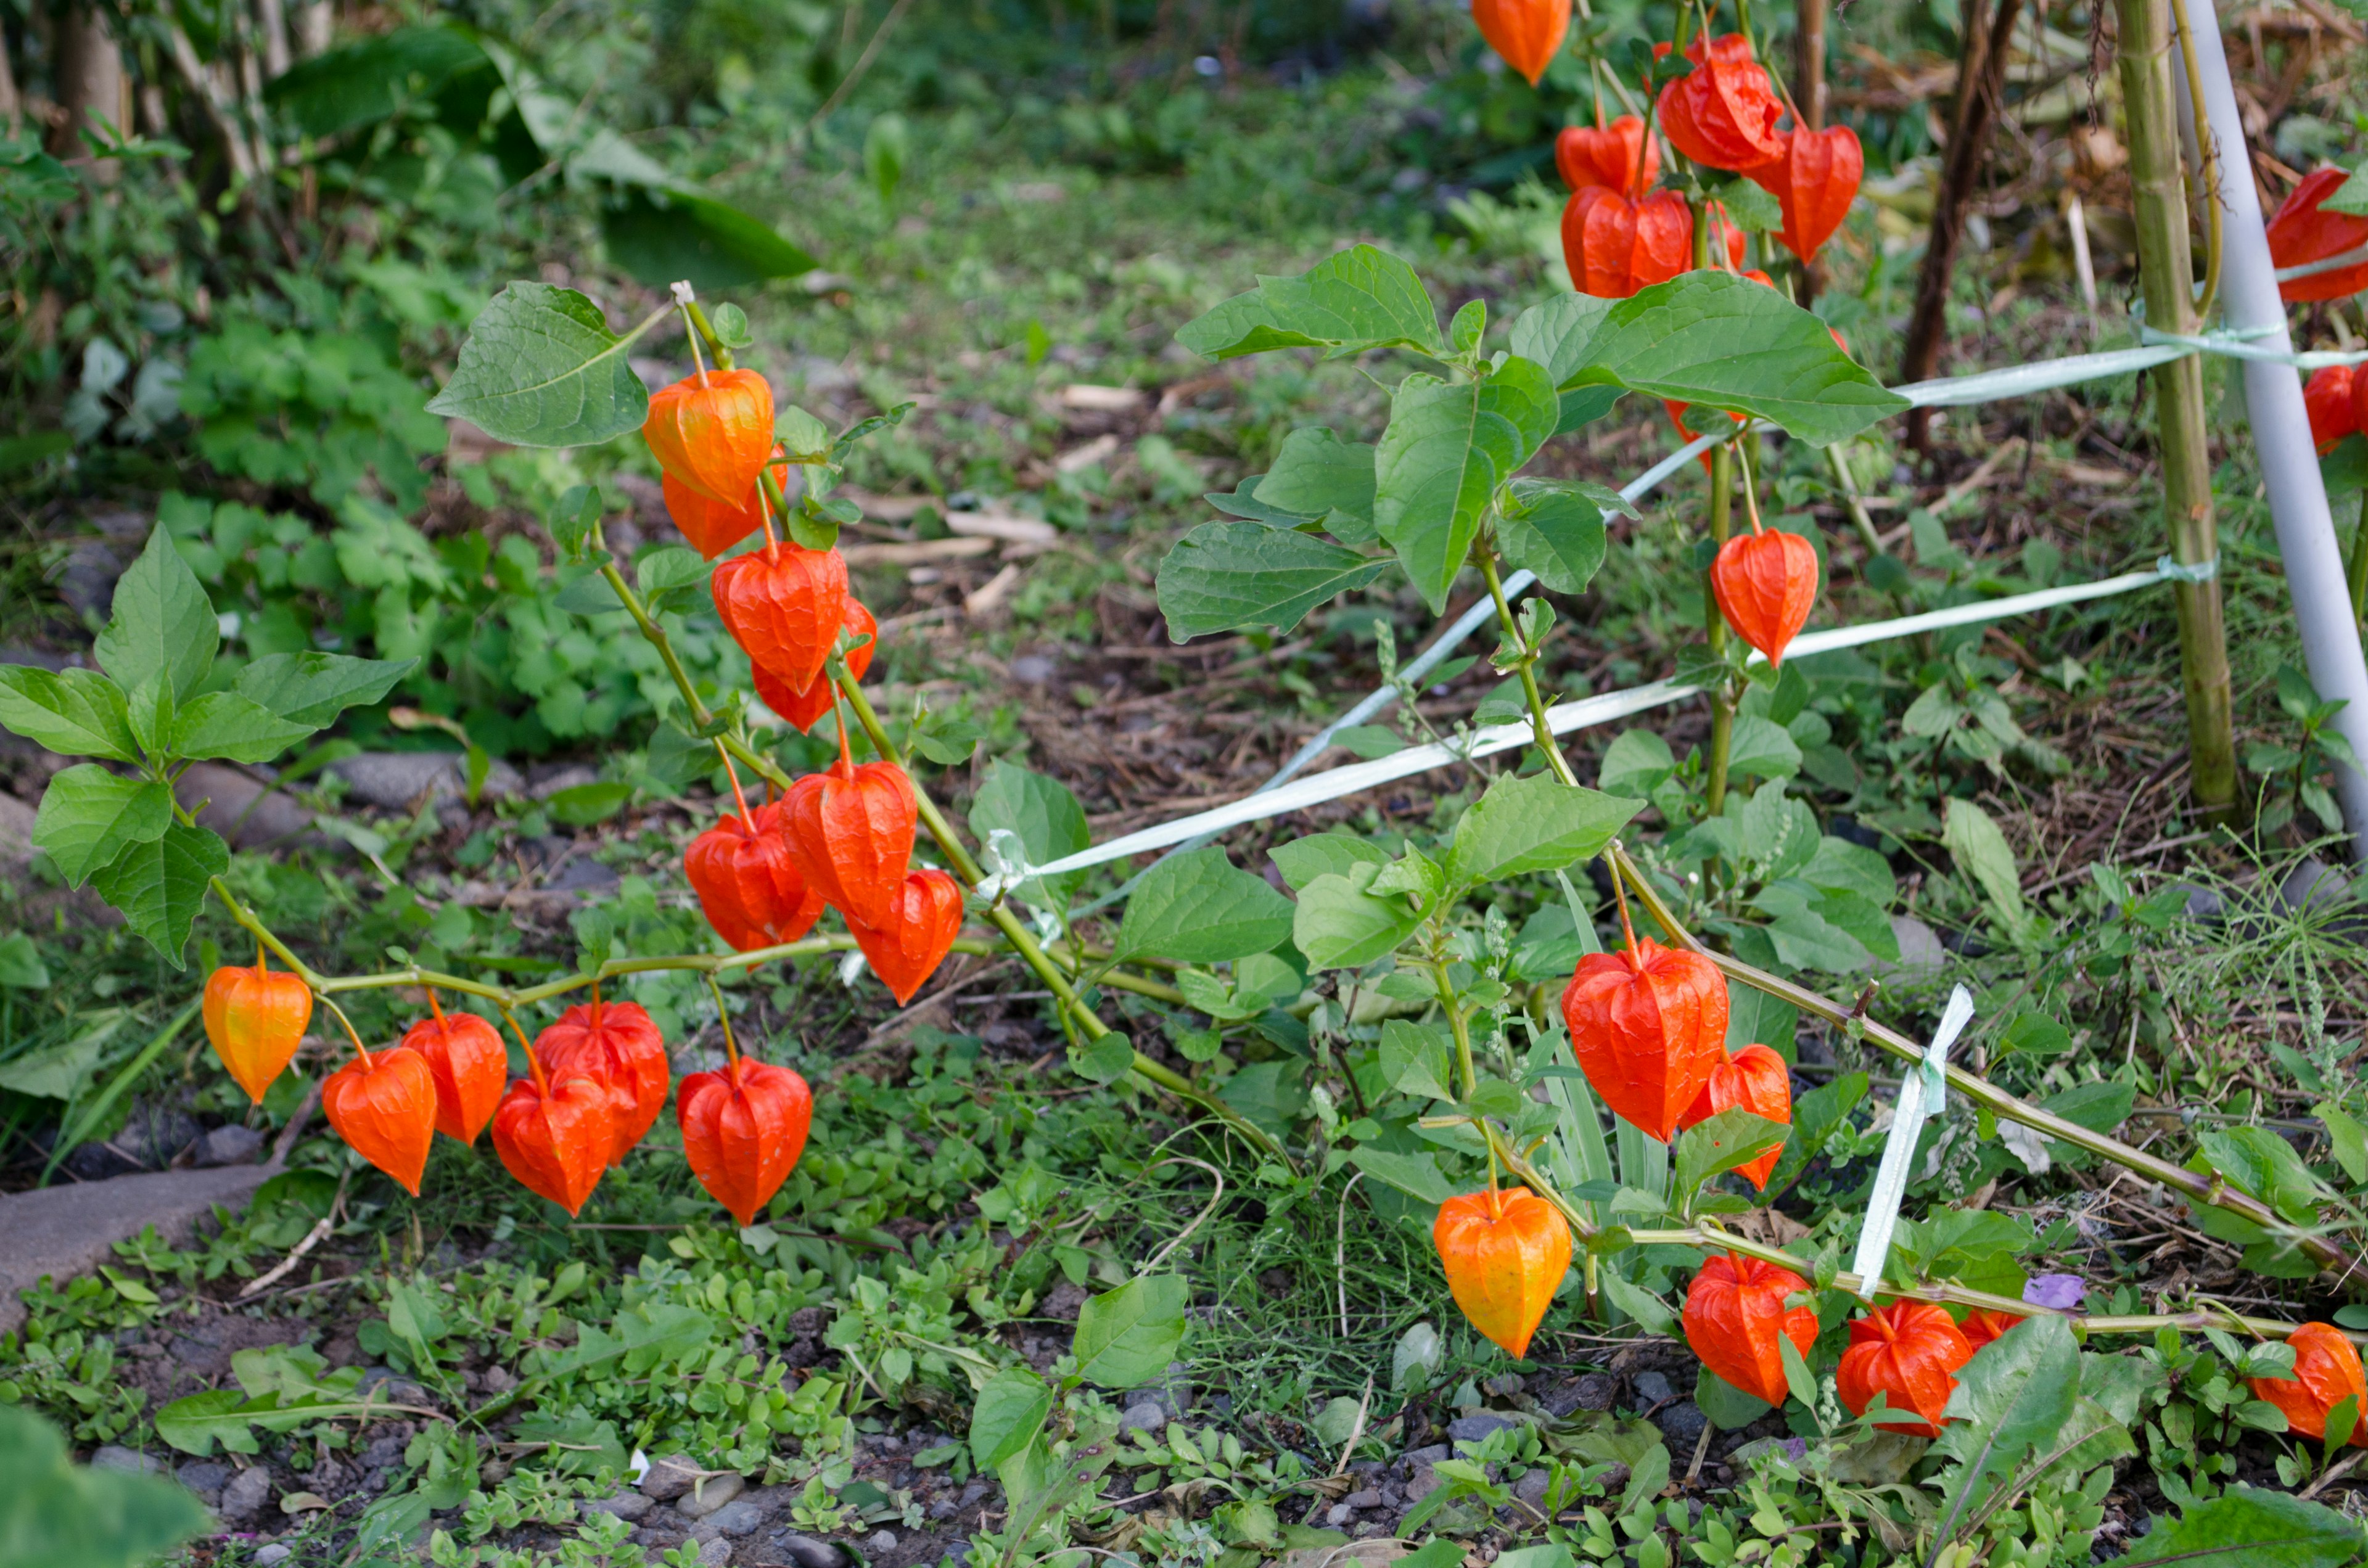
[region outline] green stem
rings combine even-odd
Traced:
[[[635,592],[625,581],[612,559],[598,568],[643,636],[655,648],[687,704],[696,728],[703,728],[712,722],[712,714],[698,695],[692,682],[664,629],[656,624]]]
[[[730,370],[735,368],[732,352],[717,336],[701,304],[694,298],[684,302],[686,315],[707,347],[719,369]]]
[[[1442,960],[1434,960],[1430,967],[1448,1017],[1456,1050],[1459,1077],[1467,1103],[1476,1094],[1477,1081],[1467,1017],[1456,999],[1451,984],[1448,965]]]
[[[2347,567],[2347,583],[2356,622],[2368,622],[2368,493],[2363,493],[2360,518],[2357,524]]]
[[[1553,733],[1535,672],[1536,655],[1523,646],[1518,671],[1532,722],[1536,743],[1560,782],[1575,786],[1578,781]],[[1491,543],[1486,540],[1475,553],[1506,638],[1521,647],[1520,630],[1503,588]]]
[[[1714,817],[1723,812],[1727,785],[1735,710],[1730,681],[1724,681],[1711,692],[1713,723],[1706,794],[1707,811]],[[1731,535],[1734,457],[1732,443],[1722,443],[1712,450],[1710,528],[1713,543],[1723,549]],[[1706,567],[1702,577],[1705,626],[1711,653],[1724,659],[1729,633],[1712,588],[1710,570]]]
[[[1951,1088],[1998,1116],[2110,1160],[2198,1202],[2218,1208],[2274,1233],[2291,1233],[2294,1229],[2263,1203],[2230,1187],[2222,1175],[2191,1171],[2022,1100],[1957,1066],[1949,1065],[1945,1072]],[[1921,1062],[1925,1053],[1922,1045],[1804,985],[1774,976],[1705,946],[1680,924],[1617,841],[1605,851],[1616,880],[1624,881],[1672,940],[1706,958],[1728,977],[1838,1026],[1857,1028],[1880,1050],[1907,1062]],[[2354,1262],[2346,1249],[2320,1236],[2300,1235],[2295,1244],[2328,1268],[2350,1269]]]

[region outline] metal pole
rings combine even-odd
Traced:
[[[2310,679],[2322,699],[2347,702],[2332,722],[2360,756],[2368,758],[2368,664],[2347,596],[2344,566],[2308,426],[2300,375],[2290,366],[2248,360],[2242,369],[2245,399]],[[2283,353],[2293,350],[2216,16],[2209,0],[2184,0],[2190,7],[2207,122],[2222,152],[2216,165],[2225,215],[2222,294],[2227,323],[2233,330],[2268,329],[2255,343]],[[2357,864],[2368,865],[2368,776],[2346,768],[2337,777],[2337,792]],[[2173,72],[2184,112],[2190,114],[2182,72]]]

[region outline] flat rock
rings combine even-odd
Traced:
[[[734,1550],[732,1541],[720,1538],[711,1538],[701,1542],[698,1560],[703,1568],[721,1568],[733,1561]]]
[[[465,798],[465,759],[461,754],[450,752],[365,753],[332,763],[328,769],[347,782],[349,799],[381,810],[408,811],[425,795],[439,801]],[[517,796],[523,789],[523,778],[514,767],[498,759],[493,762],[482,792],[486,798]]]
[[[259,1156],[267,1142],[261,1131],[232,1122],[214,1129],[200,1141],[195,1161],[199,1166],[210,1168],[250,1164]]]
[[[702,1518],[718,1511],[739,1496],[745,1486],[743,1479],[735,1474],[725,1474],[708,1477],[676,1500],[674,1506],[684,1516],[694,1519]]]
[[[1879,971],[1933,970],[1943,967],[1949,956],[1937,933],[1926,923],[1908,915],[1893,915],[1890,923],[1900,954],[1896,963],[1878,960],[1875,967]]]
[[[225,1524],[236,1524],[247,1521],[262,1511],[270,1499],[269,1475],[258,1465],[239,1471],[224,1488],[216,1511]]]
[[[699,1478],[699,1468],[680,1455],[666,1455],[654,1460],[639,1484],[638,1490],[645,1496],[657,1502],[669,1502],[688,1492]]]
[[[313,812],[243,769],[221,763],[202,762],[191,766],[175,783],[176,796],[184,808],[196,812],[198,822],[225,837],[237,849],[256,849],[297,843],[314,848],[342,842],[315,832]]]
[[[293,1556],[293,1549],[282,1543],[273,1542],[257,1549],[254,1561],[264,1568],[282,1562]]]
[[[718,1534],[735,1538],[750,1534],[761,1527],[772,1515],[770,1510],[744,1496],[726,1502],[710,1511],[701,1518],[694,1533],[699,1535]]]
[[[229,1465],[208,1460],[192,1460],[178,1466],[174,1477],[182,1486],[211,1506],[219,1501],[233,1472]]]
[[[1600,1411],[1611,1409],[1617,1396],[1617,1380],[1608,1373],[1589,1373],[1550,1391],[1541,1401],[1543,1407],[1556,1419],[1566,1417],[1580,1410]]]
[[[791,1531],[779,1538],[778,1546],[798,1568],[841,1568],[844,1559],[841,1551],[836,1544]]]
[[[1489,1413],[1481,1413],[1458,1417],[1451,1422],[1448,1428],[1451,1440],[1453,1444],[1477,1443],[1494,1433],[1514,1426],[1516,1422],[1506,1416]]]
[[[638,1522],[656,1506],[655,1500],[638,1493],[627,1491],[604,1498],[586,1501],[581,1507],[586,1514],[598,1513],[611,1515],[630,1522]]]
[[[19,1329],[27,1316],[18,1294],[46,1276],[62,1284],[112,1259],[112,1244],[133,1237],[153,1223],[171,1245],[183,1245],[193,1236],[195,1224],[217,1205],[239,1210],[277,1167],[267,1164],[204,1170],[174,1170],[58,1186],[0,1197],[0,1334]]]
[[[1690,1399],[1670,1404],[1656,1413],[1652,1420],[1660,1429],[1670,1449],[1674,1463],[1681,1463],[1689,1459],[1707,1423],[1707,1418]]]
[[[91,1456],[90,1466],[95,1469],[131,1474],[164,1474],[168,1468],[165,1460],[120,1445],[109,1444],[101,1447]]]
[[[1632,1381],[1639,1401],[1646,1404],[1658,1404],[1675,1397],[1675,1392],[1667,1375],[1655,1369],[1636,1373]]]
[[[1156,1436],[1167,1425],[1169,1417],[1165,1407],[1156,1401],[1146,1400],[1129,1406],[1121,1415],[1120,1427],[1121,1431],[1138,1430]]]
[[[1378,1536],[1340,1546],[1303,1548],[1286,1551],[1280,1560],[1280,1568],[1383,1568],[1415,1551],[1411,1545],[1388,1536]]]

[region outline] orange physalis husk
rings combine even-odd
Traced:
[[[1789,1070],[1781,1054],[1762,1044],[1753,1043],[1734,1053],[1713,1071],[1701,1094],[1678,1123],[1681,1131],[1721,1112],[1738,1108],[1770,1120],[1790,1124],[1793,1119]],[[1782,1153],[1781,1147],[1736,1169],[1761,1191]]]
[[[498,1032],[484,1018],[469,1013],[442,1014],[430,993],[434,1017],[416,1022],[401,1039],[401,1046],[417,1052],[429,1068],[435,1091],[435,1129],[465,1144],[473,1142],[492,1117],[503,1095],[507,1076],[507,1051]]]
[[[600,1078],[581,1071],[551,1072],[548,1089],[536,1076],[514,1081],[491,1123],[492,1141],[504,1167],[524,1186],[575,1216],[607,1168],[614,1143],[609,1085]]]
[[[1785,1307],[1787,1297],[1808,1289],[1807,1280],[1794,1272],[1753,1257],[1730,1254],[1708,1258],[1690,1286],[1682,1316],[1687,1345],[1716,1377],[1771,1405],[1782,1405],[1789,1392],[1778,1335],[1788,1336],[1804,1358],[1817,1338],[1816,1313],[1808,1306]]]
[[[2353,1446],[2368,1447],[2368,1383],[2358,1351],[2339,1328],[2315,1321],[2297,1327],[2286,1341],[2294,1351],[2294,1377],[2248,1379],[2253,1393],[2283,1412],[2292,1433],[2313,1441],[2325,1441],[2328,1418],[2334,1406],[2349,1396],[2353,1399],[2356,1419],[2351,1438]]]
[[[658,391],[651,396],[642,433],[663,471],[691,493],[717,505],[745,506],[774,446],[774,405],[770,388],[762,376],[749,369],[708,369]]]
[[[1571,0],[1472,0],[1471,11],[1476,26],[1487,43],[1508,65],[1534,86],[1565,40],[1571,17]]]
[[[901,886],[890,918],[875,927],[849,915],[848,927],[868,961],[901,1006],[908,1002],[946,958],[960,929],[963,910],[962,890],[953,878],[942,870],[925,869],[911,872]]]
[[[257,1104],[295,1054],[310,1019],[313,998],[308,985],[293,972],[269,971],[260,954],[256,967],[222,966],[210,974],[203,994],[201,1011],[205,1031],[215,1052],[234,1079]]]
[[[1665,85],[1657,100],[1657,117],[1673,147],[1696,163],[1734,173],[1755,169],[1784,156],[1784,145],[1775,128],[1784,110],[1772,93],[1767,72],[1754,62],[1749,41],[1738,33],[1716,38],[1706,50],[1699,38],[1686,51],[1696,64],[1691,72]]]
[[[835,767],[797,779],[782,801],[789,843],[809,886],[854,923],[882,928],[892,926],[903,895],[917,820],[917,802],[908,776],[894,764],[878,761],[849,768],[844,758]]]
[[[1723,617],[1737,635],[1780,667],[1783,653],[1805,623],[1816,597],[1819,572],[1816,548],[1807,539],[1779,529],[1763,529],[1733,537],[1718,551],[1710,572],[1711,586]]]
[[[745,1227],[751,1224],[796,1165],[808,1136],[813,1101],[806,1081],[793,1071],[738,1057],[720,1072],[702,1072],[685,1076],[677,1095],[677,1115],[688,1162],[700,1185]]]
[[[1836,1392],[1851,1415],[1864,1415],[1879,1392],[1890,1409],[1922,1418],[1878,1423],[1879,1429],[1918,1437],[1936,1437],[1947,1419],[1943,1412],[1956,1383],[1955,1372],[1970,1360],[1975,1349],[1946,1310],[1934,1304],[1900,1300],[1850,1323],[1850,1346],[1843,1354],[1837,1375]]]
[[[792,689],[804,690],[820,676],[847,617],[848,576],[845,560],[837,550],[812,551],[777,540],[761,549],[718,562],[711,575],[712,595],[720,619],[751,662]]]
[[[1778,198],[1784,222],[1779,238],[1802,261],[1811,260],[1845,220],[1863,179],[1863,152],[1854,130],[1839,125],[1818,131],[1797,127],[1782,138],[1786,152],[1779,160],[1749,170],[1747,176]]]
[[[662,475],[661,489],[666,510],[685,540],[706,560],[713,561],[763,527],[767,515],[758,487],[752,486],[737,505],[715,502],[690,489],[669,472]]]
[[[1656,190],[1635,202],[1609,187],[1595,185],[1577,190],[1565,208],[1561,228],[1566,267],[1576,290],[1597,298],[1623,299],[1650,285],[1662,282],[1690,269],[1693,219],[1683,199],[1673,191]]]
[[[1725,981],[1709,959],[1687,950],[1666,949],[1649,938],[1636,938],[1626,952],[1591,954],[1581,960],[1562,999],[1563,1012],[1577,1063],[1596,1092],[1613,1111],[1658,1142],[1670,1142],[1682,1113],[1694,1103],[1713,1072],[1723,1063],[1729,1007]]]
[[[2350,177],[2344,168],[2330,166],[2313,171],[2280,205],[2266,227],[2273,265],[2282,269],[2324,260],[2368,244],[2368,218],[2322,210],[2321,203]],[[2281,282],[2281,299],[2287,302],[2335,301],[2368,289],[2368,261],[2359,265]]]
[[[1998,1338],[2021,1324],[2024,1320],[2017,1314],[1983,1309],[1971,1310],[1958,1326],[1970,1346],[1977,1352],[1985,1346]]]
[[[661,1033],[645,1010],[637,1005],[596,1003],[571,1007],[537,1036],[532,1051],[554,1080],[565,1072],[580,1073],[597,1079],[609,1089],[612,1143],[607,1163],[617,1164],[640,1142],[661,1113],[671,1081],[671,1069]]]
[[[794,689],[759,665],[752,667],[753,682],[758,698],[777,715],[802,732],[808,732],[835,707],[836,688],[825,671],[802,690]],[[870,667],[877,643],[877,623],[871,611],[851,596],[847,598],[842,629],[860,639],[843,657],[850,677],[860,682]]]
[[[1573,193],[1592,186],[1605,187],[1634,200],[1651,189],[1657,176],[1659,163],[1658,146],[1646,139],[1644,122],[1638,115],[1622,115],[1598,128],[1566,127],[1558,133],[1554,148],[1556,168],[1566,186]]]
[[[438,1105],[433,1075],[427,1061],[415,1050],[398,1046],[358,1057],[329,1076],[322,1085],[321,1103],[327,1121],[349,1146],[416,1197],[436,1128]]]
[[[2307,420],[2316,449],[2322,457],[2344,437],[2360,430],[2360,411],[2368,399],[2362,397],[2360,389],[2368,380],[2356,374],[2354,366],[2331,366],[2316,370],[2305,382],[2304,395]]]
[[[741,812],[728,812],[693,840],[685,852],[685,870],[711,926],[734,950],[745,951],[797,940],[810,931],[825,906],[822,897],[809,888],[783,833],[780,801],[746,812],[744,801]]]
[[[1517,1359],[1521,1358],[1570,1267],[1572,1240],[1565,1219],[1550,1204],[1524,1187],[1511,1187],[1452,1196],[1439,1207],[1432,1233],[1453,1299],[1475,1329]]]

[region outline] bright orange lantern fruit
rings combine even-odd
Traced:
[[[963,901],[961,887],[951,875],[934,868],[910,871],[898,891],[887,919],[875,926],[848,915],[848,926],[866,960],[902,1006],[909,1001],[949,954],[962,925]]]
[[[1710,167],[1736,173],[1756,169],[1784,156],[1784,145],[1775,128],[1784,110],[1771,90],[1767,72],[1756,63],[1748,40],[1739,34],[1728,34],[1711,41],[1707,49],[1700,38],[1688,47],[1688,58],[1696,62],[1693,70],[1665,85],[1656,102],[1658,119],[1672,145],[1688,158]]]
[[[617,1164],[640,1142],[661,1113],[671,1081],[671,1069],[661,1033],[648,1013],[637,1004],[595,1004],[574,1006],[538,1035],[532,1050],[554,1083],[567,1073],[580,1073],[606,1085],[609,1098],[609,1127],[613,1140],[607,1163]]]
[[[328,1077],[322,1085],[321,1104],[328,1123],[349,1146],[416,1197],[436,1129],[437,1097],[433,1075],[426,1060],[416,1051],[399,1045],[372,1053],[363,1052]]]
[[[807,1139],[812,1112],[812,1094],[800,1074],[737,1056],[722,1071],[692,1074],[683,1079],[677,1096],[677,1116],[689,1164],[702,1187],[745,1227],[751,1224],[796,1165]]]
[[[492,1141],[504,1167],[522,1185],[575,1216],[607,1168],[615,1144],[609,1085],[590,1074],[573,1070],[522,1078],[514,1082],[491,1122]]]
[[[894,925],[903,898],[917,819],[917,801],[908,776],[895,764],[881,761],[850,767],[844,757],[832,768],[797,779],[782,801],[788,841],[809,886],[853,922],[882,930]]]
[[[401,1039],[400,1046],[416,1052],[428,1066],[435,1093],[435,1129],[465,1144],[472,1143],[491,1119],[503,1096],[507,1076],[507,1050],[497,1031],[484,1018],[467,1012],[443,1015],[431,991],[432,1017],[415,1022]]]
[[[642,433],[663,471],[688,491],[710,502],[730,507],[745,507],[774,446],[774,405],[769,385],[753,369],[703,370],[652,394]]]
[[[819,675],[802,690],[794,689],[761,665],[751,665],[756,693],[770,710],[799,730],[810,733],[820,719],[832,710],[837,690],[826,673]],[[849,676],[860,682],[871,666],[877,643],[878,628],[874,617],[866,607],[850,596],[846,598],[842,627],[860,640],[843,657]]]
[[[2324,1441],[2328,1414],[2347,1396],[2353,1400],[2356,1421],[2351,1440],[2354,1446],[2368,1447],[2368,1384],[2358,1351],[2340,1329],[2323,1322],[2304,1323],[2287,1339],[2294,1353],[2294,1377],[2248,1379],[2253,1393],[2283,1411],[2293,1433],[2314,1441]]]
[[[1571,1265],[1572,1241],[1566,1221],[1553,1206],[1524,1187],[1487,1190],[1452,1197],[1440,1205],[1433,1226],[1433,1239],[1455,1302],[1476,1330],[1517,1359],[1521,1358]]]
[[[313,1003],[309,986],[292,971],[271,971],[261,953],[255,967],[223,966],[211,973],[202,996],[201,1014],[206,1033],[215,1053],[253,1102],[258,1103],[301,1046]]]
[[[1557,135],[1554,151],[1557,171],[1572,193],[1594,186],[1605,187],[1633,200],[1642,198],[1655,185],[1659,168],[1658,145],[1646,137],[1643,119],[1635,115],[1622,115],[1597,128],[1565,127]]]
[[[797,940],[812,928],[825,904],[809,887],[783,832],[780,802],[771,802],[750,812],[729,812],[694,839],[685,852],[685,870],[711,926],[734,950],[746,951]]]
[[[1577,1063],[1597,1094],[1619,1115],[1654,1139],[1667,1142],[1725,1057],[1725,1042],[1729,1009],[1725,982],[1710,960],[1691,951],[1664,948],[1649,938],[1636,938],[1626,952],[1583,957],[1562,999],[1564,1017]]]
[[[1790,1124],[1793,1119],[1789,1069],[1780,1054],[1763,1044],[1753,1043],[1734,1053],[1713,1071],[1701,1094],[1678,1122],[1682,1131],[1727,1109],[1740,1109],[1767,1119]],[[1782,1154],[1781,1147],[1736,1169],[1761,1191]]]
[[[1778,529],[1760,529],[1733,537],[1720,549],[1709,574],[1713,596],[1724,618],[1737,635],[1780,667],[1785,649],[1804,627],[1816,600],[1820,577],[1815,545],[1801,536]]]
[[[1812,260],[1846,218],[1863,180],[1863,153],[1856,132],[1847,126],[1833,126],[1820,131],[1798,127],[1782,138],[1785,153],[1776,161],[1749,169],[1748,176],[1778,199],[1784,221],[1780,237],[1788,249],[1804,261]]]
[[[1673,191],[1656,190],[1634,201],[1612,187],[1592,184],[1575,192],[1565,208],[1561,228],[1566,267],[1577,291],[1599,298],[1622,299],[1689,270],[1691,263],[1692,217],[1682,198]]]
[[[1754,1257],[1730,1254],[1708,1257],[1690,1286],[1683,1314],[1684,1334],[1690,1348],[1716,1377],[1771,1405],[1782,1405],[1789,1391],[1779,1339],[1789,1338],[1805,1358],[1818,1335],[1816,1315],[1809,1306],[1786,1307],[1787,1298],[1808,1289],[1807,1280],[1794,1272]]]
[[[711,575],[711,590],[720,619],[749,659],[791,689],[804,690],[820,676],[847,617],[848,578],[845,560],[836,549],[814,551],[779,541],[717,563]]]
[[[1864,1415],[1879,1392],[1890,1411],[1909,1414],[1914,1419],[1878,1422],[1880,1429],[1911,1436],[1936,1437],[1947,1419],[1943,1412],[1957,1381],[1954,1373],[1971,1359],[1975,1347],[1946,1310],[1935,1304],[1901,1299],[1850,1322],[1850,1345],[1842,1357],[1837,1375],[1837,1397],[1854,1415]]]
[[[2328,259],[2368,244],[2368,218],[2325,211],[2321,204],[2351,177],[2343,168],[2329,166],[2312,172],[2280,205],[2266,228],[2274,267],[2283,269]],[[2360,264],[2280,283],[2281,299],[2288,302],[2321,301],[2342,299],[2368,288],[2368,261]]]
[[[1486,42],[1512,68],[1534,86],[1564,42],[1571,17],[1571,0],[1473,0],[1471,10],[1474,21]]]

